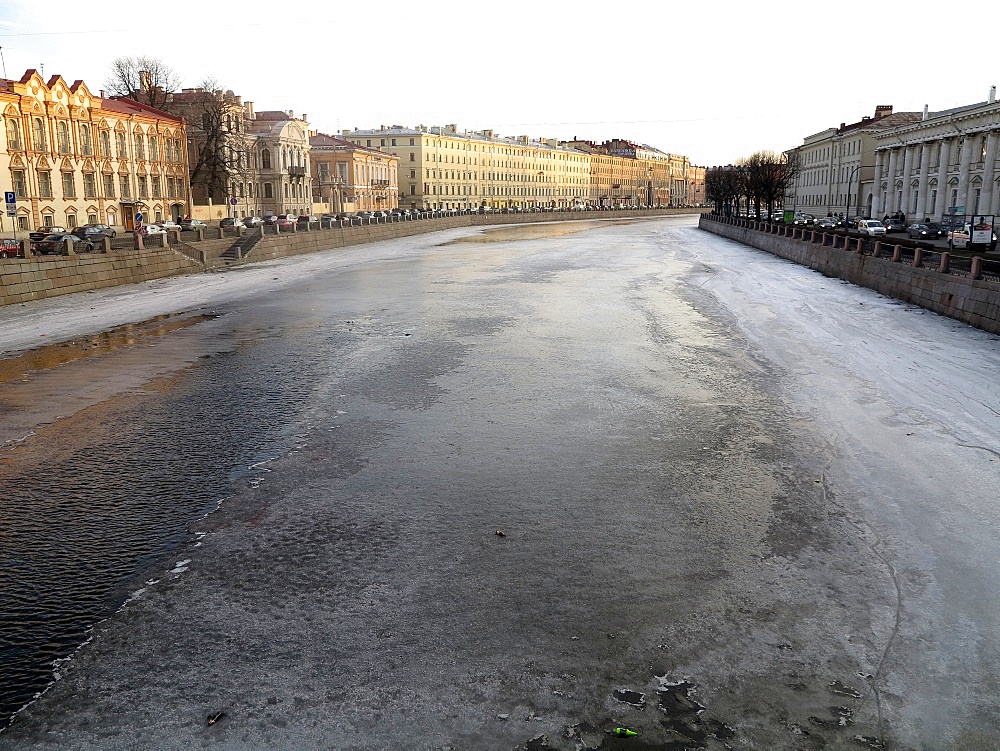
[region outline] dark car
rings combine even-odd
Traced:
[[[64,227],[58,226],[49,226],[47,227],[41,227],[29,233],[29,240],[33,242],[40,241],[51,234],[64,234],[68,231]]]
[[[815,224],[818,228],[827,229],[832,229],[839,226],[839,219],[836,217],[829,216],[831,217],[823,217],[817,220]]]
[[[116,238],[116,230],[112,227],[106,224],[100,223],[89,223],[83,226],[86,228],[95,228],[102,231],[107,236],[110,238]]]
[[[52,254],[62,255],[66,248],[66,243],[69,243],[75,253],[92,252],[94,245],[91,240],[82,239],[72,234],[51,234],[40,240],[32,243],[32,248],[33,252],[43,255]]]
[[[894,216],[893,218],[883,219],[883,224],[887,233],[896,232],[903,232],[907,231],[907,226],[904,220]]]
[[[114,230],[106,225],[84,225],[73,229],[70,234],[82,240],[89,242],[95,246],[101,243],[105,237],[112,238],[115,236]]]
[[[940,226],[934,223],[914,223],[907,228],[908,237],[912,239],[939,239],[942,235],[942,230]]]
[[[296,222],[299,229],[303,228],[308,229],[312,224],[316,224],[319,221],[317,217],[312,215],[301,215],[296,218]]]
[[[10,238],[0,239],[0,258],[15,258],[22,257],[23,254],[21,242]]]
[[[236,217],[226,217],[221,219],[219,224],[220,228],[227,229],[232,229],[243,228],[246,226],[240,218]]]

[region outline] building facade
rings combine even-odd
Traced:
[[[555,140],[533,140],[526,136],[504,138],[491,131],[459,131],[455,124],[441,127],[416,127],[390,126],[372,130],[348,130],[343,132],[343,138],[355,144],[388,152],[398,157],[399,205],[409,208],[445,208],[474,209],[484,205],[493,208],[547,206],[566,207],[586,202],[589,192],[590,158],[585,152],[561,145]]]
[[[314,132],[310,136],[313,203],[315,210],[329,213],[352,212],[360,210],[384,210],[397,208],[399,204],[398,176],[399,172],[398,159],[394,154],[374,148],[363,147],[342,138]]]
[[[0,79],[0,109],[4,122],[0,144],[0,170],[18,199],[13,228],[5,222],[4,231],[59,225],[69,228],[89,223],[105,223],[120,229],[132,229],[140,213],[143,221],[155,222],[189,213],[186,127],[184,119],[125,98],[109,99],[94,95],[81,80],[68,85],[60,75],[44,80],[36,70],[28,70],[20,80]]]
[[[296,118],[293,111],[265,111],[253,113],[253,118],[246,121],[249,131],[255,138],[256,157],[259,165],[259,192],[257,202],[261,216],[284,214],[301,215],[312,213],[312,200],[313,194],[310,161],[309,129],[306,115]]]
[[[1000,215],[1000,103],[996,98],[996,87],[992,87],[985,102],[932,113],[926,109],[912,121],[878,134],[875,139],[874,178],[872,186],[875,217],[902,212],[910,222],[927,218],[938,221],[948,215]]]

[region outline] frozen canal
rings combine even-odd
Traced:
[[[613,749],[991,749],[1000,747],[1000,597],[1000,339],[699,231],[694,216],[664,219],[460,230],[0,309],[0,709],[11,713],[59,678],[0,735],[0,749],[216,748]],[[617,725],[639,733],[628,740],[610,735]]]

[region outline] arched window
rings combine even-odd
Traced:
[[[44,152],[48,151],[46,140],[45,123],[42,118],[34,118],[32,125],[34,151]]]
[[[269,149],[265,148],[261,153],[261,160],[263,169],[271,169],[271,154]]]
[[[22,146],[21,141],[19,123],[14,119],[12,118],[7,120],[7,134],[8,148],[16,150],[21,150]]]
[[[150,161],[159,161],[159,157],[158,138],[154,135],[149,135],[149,145]]]
[[[64,120],[57,123],[57,136],[59,153],[64,154],[70,153],[69,129],[67,124]]]
[[[269,199],[273,197],[273,188],[272,183],[268,182],[264,184],[264,197]]]
[[[116,132],[117,157],[120,159],[126,159],[127,155],[126,138],[124,132]]]
[[[135,143],[135,155],[137,160],[145,160],[145,140],[143,135],[137,132],[134,137]]]
[[[90,126],[86,124],[80,124],[80,141],[81,153],[84,155],[89,156],[93,154]]]
[[[109,131],[103,130],[99,133],[100,153],[101,156],[107,158],[111,158],[111,148],[110,135]]]

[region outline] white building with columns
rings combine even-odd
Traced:
[[[901,211],[910,222],[928,217],[937,222],[946,214],[985,215],[1000,215],[1000,186],[998,182],[998,142],[1000,138],[1000,104],[996,100],[996,89],[994,85],[986,102],[930,113],[926,107],[920,119],[880,133],[875,137],[875,215],[881,216]]]

